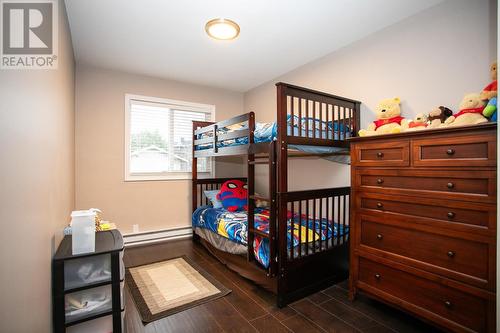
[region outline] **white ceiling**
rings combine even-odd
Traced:
[[[76,60],[79,63],[224,88],[237,91],[245,91],[362,38],[374,32],[437,4],[443,0],[233,0],[66,0],[68,14]],[[220,17],[232,19],[240,25],[241,33],[238,39],[230,42],[210,39],[203,29],[208,20]]]

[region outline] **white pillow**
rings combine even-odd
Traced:
[[[219,190],[205,190],[204,193],[211,203],[214,209],[215,208],[223,208],[222,201],[218,199],[217,200],[217,195],[219,192]]]

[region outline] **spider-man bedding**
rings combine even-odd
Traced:
[[[211,206],[201,206],[193,214],[192,220],[193,228],[203,228],[239,244],[247,245],[247,212],[243,211],[239,212],[230,212],[222,208],[214,208]],[[293,243],[294,252],[301,251],[303,245],[310,246],[314,246],[313,241],[328,241],[334,238],[340,237],[349,232],[348,226],[344,227],[326,219],[319,220],[319,219],[314,220],[303,215],[301,220],[298,214],[292,215],[289,211],[287,224],[288,230],[287,242],[289,250]],[[269,265],[269,239],[256,235],[254,239],[254,252],[256,260],[262,265],[267,268]],[[264,208],[255,208],[255,228],[265,233],[269,233],[269,210]],[[307,226],[310,234],[306,236]],[[292,234],[292,219],[294,226]],[[309,244],[305,243],[309,240]],[[313,231],[315,227],[316,232]]]

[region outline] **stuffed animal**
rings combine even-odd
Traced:
[[[229,180],[224,183],[221,187],[220,191],[217,195],[217,199],[221,200],[223,207],[227,210],[231,212],[239,211],[243,210],[247,210],[247,200],[248,196],[247,185],[243,181],[239,180]]]
[[[491,120],[489,121],[496,122],[497,120],[497,97],[492,97],[494,98],[491,98],[486,106],[483,111],[483,114],[484,116],[489,118]]]
[[[422,113],[420,113],[416,115],[416,116],[413,121],[408,122],[402,126],[402,131],[413,131],[424,130],[428,126],[427,121],[427,117]]]
[[[485,87],[481,93],[481,99],[487,101],[493,98],[493,97],[497,97],[497,64],[495,61],[490,67],[490,73],[492,81],[492,82]]]
[[[446,121],[446,119],[453,115],[453,111],[450,109],[444,106],[440,106],[429,112],[427,119],[428,127],[429,129],[433,128],[437,128],[441,127],[444,122]]]
[[[386,99],[382,100],[378,105],[375,111],[376,113],[377,119],[369,125],[367,129],[361,129],[359,132],[359,136],[365,136],[394,133],[398,133],[401,132],[401,127],[406,124],[407,120],[401,117],[400,103],[400,99],[396,97],[397,98]]]
[[[456,114],[448,118],[445,122],[445,126],[455,126],[472,125],[477,124],[484,123],[488,121],[482,114],[485,106],[485,102],[484,102],[479,94],[467,94],[463,99],[460,105],[460,111]]]

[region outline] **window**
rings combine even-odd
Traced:
[[[210,121],[214,118],[215,106],[202,104],[133,95],[126,94],[125,100],[125,180],[131,181],[136,180],[156,180],[191,179],[192,157],[192,121]],[[212,158],[198,158],[198,172],[212,176],[214,168]]]

